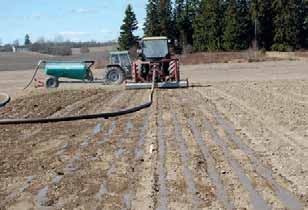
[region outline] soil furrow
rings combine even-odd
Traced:
[[[177,146],[177,149],[181,157],[181,159],[183,166],[183,174],[187,188],[186,191],[189,195],[190,200],[192,209],[196,209],[200,204],[200,201],[196,195],[197,195],[197,190],[196,185],[193,178],[192,173],[189,167],[189,162],[191,158],[181,132],[182,128],[178,122],[177,114],[174,112],[172,112],[172,119],[174,127],[175,137],[176,142]],[[171,105],[169,105],[169,110],[172,110]]]
[[[138,186],[137,185],[139,178],[140,180],[141,173],[140,175],[141,166],[144,162],[144,151],[145,137],[147,130],[149,126],[149,120],[150,114],[148,110],[147,110],[144,117],[141,125],[139,129],[138,141],[134,149],[134,164],[133,162],[132,167],[134,170],[128,175],[130,176],[129,180],[128,189],[129,189],[127,195],[126,193],[126,197],[130,198],[129,201],[129,209],[131,209],[133,204],[133,201],[136,200],[136,195]]]
[[[266,94],[276,97],[282,100],[287,102],[291,101],[299,105],[308,105],[308,101],[297,99],[294,97],[295,95],[293,94],[293,97],[291,97],[288,95],[280,93],[279,92],[274,90],[275,91],[271,90],[272,91],[267,90],[263,90]]]
[[[221,114],[213,109],[213,110],[206,108],[205,110],[209,112],[214,118],[217,123],[218,123],[219,127],[223,128],[224,132],[227,134],[227,138],[231,141],[248,156],[250,162],[253,167],[259,175],[265,179],[267,183],[271,188],[278,198],[284,205],[290,209],[303,209],[303,205],[291,192],[287,190],[276,182],[273,177],[273,173],[272,170],[264,166],[254,153],[236,134],[236,130],[229,123],[224,120]]]
[[[161,97],[157,97],[158,103],[158,120],[158,125],[157,123],[158,129],[158,168],[158,173],[157,171],[158,177],[159,199],[157,209],[160,210],[167,210],[168,208],[168,192],[166,184],[166,166],[165,168],[166,160],[166,147],[165,140],[166,142],[165,135],[165,131],[164,129],[165,125],[162,118],[163,113],[161,107],[162,103],[160,103]]]
[[[206,91],[206,95],[212,100],[219,111],[225,113],[233,124],[237,125],[242,130],[241,134],[247,144],[257,152],[263,163],[270,166],[275,171],[275,178],[280,185],[289,190],[298,197],[304,198],[306,193],[306,176],[305,171],[307,171],[307,164],[305,164],[305,149],[297,146],[295,151],[294,147],[287,146],[292,141],[285,137],[285,133],[277,131],[269,125],[256,114],[258,113],[252,113],[244,107],[236,104],[230,104],[226,99],[222,101],[219,95],[213,96],[213,92]],[[199,95],[204,95],[198,90]],[[205,101],[208,101],[208,98],[204,98]],[[297,177],[293,175],[297,173]],[[285,141],[280,141],[281,138]],[[240,115],[236,113],[243,113]]]
[[[226,136],[224,135],[223,139],[226,139],[226,145],[228,144],[232,152],[238,160],[249,176],[254,184],[256,189],[265,197],[268,203],[273,204],[273,208],[281,208],[284,206],[291,207],[291,209],[301,209],[301,204],[289,191],[285,189],[276,182],[272,176],[271,170],[265,167],[250,148],[235,135],[235,129],[230,125],[226,127],[227,125],[217,119],[220,114],[216,111],[214,106],[205,98],[199,98],[206,102],[209,106],[200,106],[207,114],[212,119],[211,123],[212,125],[217,124],[219,129],[227,134]],[[277,196],[280,201],[281,202],[277,202],[275,197],[272,196],[272,192]],[[233,135],[228,135],[230,130],[234,130]],[[198,95],[194,95],[194,99],[191,96],[191,100],[197,99]],[[256,176],[261,176],[261,179]],[[236,149],[239,148],[240,150]]]
[[[274,120],[269,119],[269,117],[265,116],[253,108],[247,105],[246,103],[239,99],[237,99],[230,95],[216,88],[212,88],[220,95],[223,96],[229,100],[233,103],[240,107],[248,113],[249,113],[255,116],[255,119],[259,120],[261,122],[273,133],[282,139],[288,144],[299,150],[300,147],[301,151],[304,147],[304,149],[308,149],[308,147],[307,146],[303,144],[304,138],[291,131],[285,131],[286,129],[276,125],[275,124]],[[292,139],[292,141],[290,141],[286,140],[286,136],[288,139]],[[276,129],[272,129],[274,123]]]
[[[206,145],[199,131],[197,130],[196,125],[193,121],[194,120],[189,119],[189,124],[195,139],[198,144],[203,155],[205,160],[207,161],[207,171],[216,189],[216,195],[219,200],[223,203],[225,208],[229,210],[231,210],[236,209],[234,205],[230,200],[222,182],[220,175],[216,169],[215,164],[215,162]]]
[[[133,151],[135,163],[134,171],[131,173],[129,186],[133,189],[132,195],[131,209],[154,209],[156,197],[154,188],[155,182],[155,172],[156,160],[157,154],[155,150],[157,143],[156,144],[155,133],[156,120],[155,118],[157,105],[153,104],[152,108],[145,114],[141,128],[138,138],[136,147]]]
[[[288,92],[292,95],[293,95],[297,97],[304,98],[302,100],[306,102],[307,102],[308,98],[308,95],[304,94],[297,93],[292,91]]]
[[[94,206],[101,207],[106,199],[111,196],[111,197],[116,196],[112,190],[114,187],[110,181],[112,177],[116,175],[118,171],[118,163],[122,156],[124,156],[126,152],[125,147],[121,147],[120,144],[125,142],[123,141],[129,138],[127,133],[130,133],[132,124],[130,120],[126,116],[122,119],[118,119],[117,121],[112,121],[108,131],[107,132],[104,137],[100,138],[96,145],[100,149],[94,149],[98,155],[94,161],[94,165],[92,164],[89,165],[90,169],[99,165],[99,164],[103,164],[103,170],[100,186],[98,189],[95,185],[95,188],[97,191],[91,200],[95,199],[100,202],[95,205],[91,204],[91,209],[95,209]],[[135,102],[130,99],[132,98],[128,98],[130,101],[129,105],[130,105]],[[122,106],[120,104],[124,102],[123,100],[118,106]],[[101,148],[103,145],[104,149],[102,151]],[[98,175],[93,174],[94,177]],[[122,202],[124,204],[124,197]],[[138,97],[139,94],[135,95]]]
[[[232,156],[225,142],[220,137],[207,119],[205,119],[204,124],[205,128],[209,131],[213,139],[216,143],[223,150],[225,157],[228,161],[233,170],[237,175],[241,183],[246,189],[250,194],[250,199],[252,204],[256,210],[264,210],[271,209],[271,207],[269,206],[255,189],[250,179],[249,179],[240,165]]]
[[[291,131],[299,136],[304,136],[305,132],[307,128],[306,120],[308,117],[308,108],[307,103],[301,103],[293,99],[295,97],[291,97],[286,94],[281,94],[276,91],[278,90],[270,90],[267,86],[262,88],[251,84],[247,83],[243,89],[240,85],[232,85],[232,87],[225,91],[225,87],[222,88],[218,86],[217,88],[233,96],[234,97],[238,98],[256,111],[267,117],[266,120],[273,120],[268,123],[271,124],[276,124],[282,127],[283,130],[287,130]],[[252,95],[255,97],[250,97]]]
[[[216,120],[219,124],[227,133],[232,141],[249,157],[252,164],[256,170],[271,186],[277,196],[284,205],[290,209],[299,210],[304,208],[304,206],[294,195],[284,188],[277,183],[274,179],[272,170],[264,166],[254,154],[254,152],[244,143],[243,143],[235,133],[235,129],[226,122],[221,115],[217,111],[216,113],[215,111],[214,116]]]

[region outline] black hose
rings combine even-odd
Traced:
[[[47,62],[45,61],[40,60],[37,66],[31,79],[28,84],[24,87],[24,90],[28,88],[32,83],[36,76],[41,65],[42,64]]]
[[[34,124],[39,123],[44,124],[48,123],[63,122],[74,121],[90,119],[103,118],[107,119],[111,117],[115,117],[124,115],[136,112],[149,107],[152,105],[152,101],[135,107],[120,111],[107,113],[102,113],[86,115],[72,116],[63,117],[49,118],[26,119],[12,119],[0,120],[0,125],[21,124]]]
[[[62,117],[46,118],[23,119],[6,119],[0,120],[0,125],[23,124],[32,124],[43,123],[41,124],[49,123],[62,122],[75,121],[89,119],[105,118],[105,119],[124,115],[140,111],[140,110],[151,107],[151,106],[153,102],[154,89],[155,85],[155,79],[156,71],[154,71],[153,76],[153,80],[152,85],[151,92],[149,96],[149,101],[146,103],[127,109],[115,112],[105,113],[101,113],[85,115],[71,116]]]
[[[0,101],[0,107],[4,107],[7,103],[9,103],[11,99],[9,95],[5,93],[0,93],[0,95],[4,96],[4,100]]]

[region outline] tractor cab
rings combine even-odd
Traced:
[[[168,38],[166,37],[146,37],[148,38],[144,38],[141,43],[141,55],[144,60],[149,61],[161,60],[161,59],[165,58],[169,55],[168,42]]]
[[[115,52],[111,52],[110,55],[110,60],[109,64],[112,65],[117,65],[123,68],[127,73],[131,72],[131,68],[132,62],[130,57],[128,51],[119,51]]]
[[[169,68],[172,60],[170,58],[168,43],[168,38],[166,37],[144,37],[140,43],[140,47],[139,54],[141,59],[140,60],[144,63],[140,63],[138,67],[139,72],[139,76],[145,80],[149,80],[151,75],[152,75],[151,71],[155,65],[158,69],[159,73],[163,76],[164,75],[169,75],[171,69]],[[158,81],[162,81],[165,79],[161,77],[156,79],[160,80]]]
[[[111,52],[109,58],[109,64],[108,64],[105,72],[104,73],[103,77],[106,84],[116,85],[121,84],[127,79],[131,78],[132,62],[128,51],[114,51],[116,52]]]

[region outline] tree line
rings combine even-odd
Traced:
[[[174,0],[148,0],[146,8],[146,18],[144,28],[144,32],[145,36],[167,36],[176,43],[180,48],[185,49],[190,47],[195,51],[230,51],[247,49],[254,46],[258,49],[284,51],[290,51],[304,48],[308,48],[308,15],[308,0]],[[126,11],[126,15],[121,30],[119,42],[121,48],[127,48],[133,45],[137,38],[132,34],[137,28],[137,19],[130,4]]]

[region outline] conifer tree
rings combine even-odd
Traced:
[[[274,42],[273,47],[272,45],[273,50],[286,51],[290,49],[294,49],[296,45],[296,37],[297,39],[296,26],[295,1],[293,0],[273,0],[272,9],[273,7],[274,16],[273,20],[274,32]]]
[[[193,34],[194,32],[193,23],[200,8],[200,4],[199,0],[176,0],[175,3],[175,16],[176,22],[175,22],[178,35],[178,41],[179,39],[183,46],[184,46],[188,44],[192,45],[193,43]]]
[[[239,34],[239,38],[240,42],[239,45],[239,49],[248,49],[252,41],[253,33],[253,29],[251,20],[250,9],[250,5],[249,0],[238,0],[238,14]]]
[[[194,30],[193,39],[194,43],[193,46],[195,51],[207,51],[208,49],[208,36],[205,25],[206,25],[206,21],[205,14],[204,15],[206,0],[202,0],[200,8],[200,13],[195,19],[193,25]]]
[[[25,37],[24,45],[26,46],[31,44],[31,42],[29,34],[26,34]]]
[[[131,5],[129,4],[125,12],[125,17],[122,24],[121,29],[119,40],[119,45],[121,50],[127,50],[134,46],[136,44],[137,38],[138,37],[134,36],[133,32],[138,29],[138,23],[136,17],[136,16]]]
[[[296,48],[307,48],[308,46],[308,36],[307,38],[308,30],[308,1],[306,0],[295,0],[295,4],[296,26],[296,37],[297,35],[296,42]]]
[[[251,3],[251,12],[253,20],[255,24],[256,32],[257,44],[259,49],[263,48],[266,49],[270,49],[272,45],[273,41],[273,16],[271,8],[271,1],[267,0],[252,0]]]
[[[184,8],[185,10],[184,0],[177,0],[175,1],[174,16],[174,20],[176,25],[176,29],[178,37],[177,38],[181,44],[181,45],[185,45],[187,42],[187,41],[184,29],[185,21],[184,15],[185,13]]]
[[[201,12],[198,16],[194,22],[194,48],[198,50],[206,49],[209,51],[216,51],[222,49],[222,18],[223,20],[222,13],[222,5],[220,0],[202,0]]]
[[[240,33],[239,27],[239,23],[237,9],[237,5],[236,0],[229,0],[227,9],[225,13],[225,19],[224,17],[225,23],[223,35],[223,45],[224,49],[229,50],[236,50],[240,48],[240,44],[241,40],[239,40],[239,31]]]
[[[160,28],[159,28],[161,37],[162,36],[166,36],[170,38],[171,38],[174,33],[173,31],[172,8],[171,0],[160,0],[159,3],[159,20]]]
[[[160,34],[160,30],[159,7],[159,1],[157,0],[149,0],[149,1],[146,7],[146,19],[144,27],[144,32],[146,36],[159,36]]]

